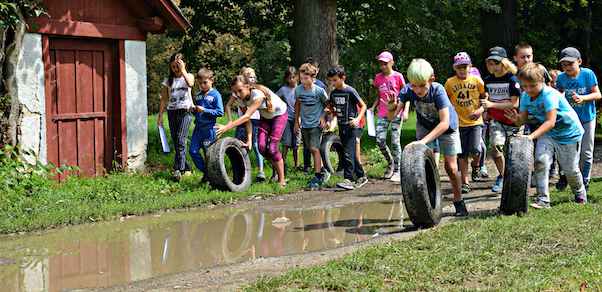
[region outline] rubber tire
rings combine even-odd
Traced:
[[[337,172],[337,166],[333,165],[330,160],[330,155],[332,155],[330,150],[334,149],[338,156],[339,165],[340,163],[341,165],[344,158],[344,149],[341,140],[339,136],[333,133],[328,133],[323,136],[321,144],[320,149],[323,165],[329,173],[334,174]]]
[[[505,215],[524,214],[528,212],[528,192],[530,187],[531,177],[531,172],[533,168],[534,150],[533,142],[527,136],[513,136],[509,138],[505,148],[505,163],[504,180],[501,200],[500,205],[500,213]]]
[[[435,226],[440,222],[442,215],[442,200],[439,174],[434,154],[430,148],[423,144],[415,142],[407,145],[403,150],[401,170],[401,189],[406,210],[411,221],[417,228],[427,228]]]
[[[243,144],[240,140],[229,137],[218,140],[210,146],[207,152],[207,173],[209,183],[214,187],[222,190],[236,192],[244,192],[249,188],[252,182],[251,173],[251,164],[248,152],[243,146]],[[225,164],[225,159],[227,155],[233,167],[233,178],[229,177]]]

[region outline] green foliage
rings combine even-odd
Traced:
[[[15,0],[10,1],[0,0],[0,28],[4,28],[13,27],[19,23],[23,19],[18,16],[21,15],[25,18],[30,17],[36,17],[42,15],[44,11],[41,0]]]

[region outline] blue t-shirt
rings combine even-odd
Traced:
[[[195,112],[195,125],[202,127],[214,128],[217,118],[224,115],[224,110],[222,98],[221,94],[214,87],[205,93],[201,92],[196,93],[193,99],[194,105],[203,107],[204,111],[201,113]]]
[[[561,93],[551,87],[545,86],[538,97],[534,100],[525,92],[521,93],[520,104],[520,112],[526,111],[534,117],[540,124],[545,122],[546,113],[555,109],[557,110],[557,116],[554,128],[547,132],[546,135],[561,144],[573,144],[581,141],[584,130],[575,111]]]
[[[313,84],[311,89],[306,90],[303,85],[300,85],[295,88],[295,98],[300,102],[300,106],[301,128],[315,128],[320,126],[320,119],[324,112],[326,102],[328,101],[328,97],[324,89]]]
[[[424,97],[418,97],[411,89],[411,84],[408,84],[400,91],[399,98],[401,102],[411,101],[415,107],[417,115],[417,121],[421,126],[430,131],[434,129],[440,122],[439,117],[439,110],[446,108],[449,108],[449,128],[446,133],[450,133],[458,129],[458,116],[448,97],[444,87],[439,83],[433,81],[427,93]]]
[[[318,79],[315,79],[314,84],[323,89],[326,90],[327,87],[325,83]]]
[[[557,78],[556,85],[558,90],[564,93],[566,98],[571,106],[575,109],[579,118],[582,123],[590,122],[596,118],[596,109],[594,101],[590,101],[579,104],[575,103],[572,98],[572,93],[574,92],[579,95],[587,95],[591,93],[594,86],[598,85],[597,78],[593,71],[587,68],[581,68],[580,72],[576,78],[569,77],[566,73],[561,73]]]

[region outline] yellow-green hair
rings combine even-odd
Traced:
[[[428,82],[434,74],[434,70],[430,63],[423,59],[413,59],[408,68],[407,74],[408,80],[412,83],[420,84]]]

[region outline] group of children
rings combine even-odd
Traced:
[[[408,118],[410,103],[416,109],[416,139],[432,148],[436,155],[443,154],[446,171],[452,187],[456,216],[464,216],[468,214],[462,195],[471,191],[469,165],[473,182],[488,176],[484,163],[488,141],[498,174],[491,191],[498,192],[502,190],[505,165],[504,148],[510,136],[524,134],[536,143],[534,179],[538,196],[532,207],[550,208],[548,184],[553,162],[557,162],[561,175],[557,188],[563,189],[570,184],[577,203],[586,203],[593,158],[596,109],[594,101],[601,98],[595,74],[590,69],[580,67],[582,60],[578,50],[571,47],[562,50],[559,62],[564,72],[553,70],[549,73],[542,65],[533,63],[533,49],[530,45],[522,44],[515,47],[514,64],[502,47],[491,48],[486,59],[487,75],[483,80],[466,52],[457,53],[453,60],[454,75],[443,84],[436,82],[433,67],[425,59],[413,59],[407,70],[408,84],[402,74],[394,70],[394,56],[385,50],[376,57],[381,69],[372,82],[377,95],[371,109],[376,115],[376,142],[387,163],[384,178],[396,182],[401,181],[400,166],[402,153],[400,135],[403,122]],[[182,56],[177,54],[170,61],[170,76],[165,81],[158,121],[161,126],[163,112],[167,110],[172,139],[175,145],[174,177],[178,179],[190,169],[186,162],[186,140],[193,113],[196,120],[189,151],[195,165],[201,172],[207,172],[200,150],[205,151],[217,137],[237,127],[236,136],[255,152],[259,170],[257,180],[264,180],[263,157],[271,162],[274,171],[272,177],[282,188],[286,185],[285,158],[292,149],[294,166],[298,167],[298,147],[302,141],[304,148],[304,169],[308,169],[311,157],[315,175],[309,183],[308,189],[319,189],[332,175],[323,167],[320,146],[324,130],[337,125],[344,151],[342,161],[344,180],[336,186],[348,190],[361,187],[368,182],[359,158],[359,144],[365,122],[366,104],[355,89],[346,83],[346,71],[339,65],[327,71],[329,88],[317,79],[319,67],[310,61],[297,68],[289,67],[285,73],[283,86],[275,93],[265,86],[257,84],[257,77],[252,69],[244,68],[231,82],[232,95],[224,108],[220,93],[213,86],[213,71],[203,68],[194,76],[187,72]],[[225,114],[229,123],[217,125],[217,118]],[[231,109],[238,109],[238,118],[233,119]],[[199,92],[191,95],[195,83]],[[386,142],[390,131],[391,147]]]

